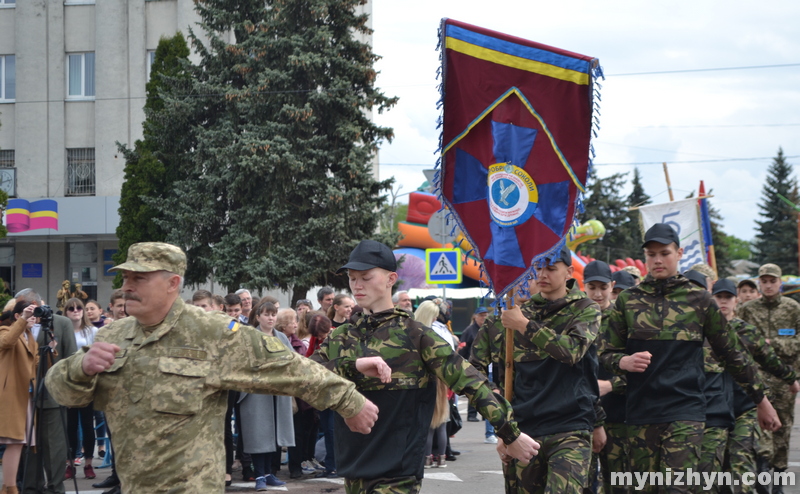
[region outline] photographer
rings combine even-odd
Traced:
[[[13,310],[15,321],[11,326],[0,327],[0,382],[5,383],[0,390],[0,415],[3,419],[0,423],[0,444],[6,444],[3,465],[3,473],[4,485],[1,492],[5,494],[17,493],[16,480],[23,444],[35,445],[35,438],[29,436],[33,419],[33,391],[35,387],[35,379],[38,350],[35,338],[31,331],[36,319],[33,315],[34,306],[26,302],[17,302]]]
[[[67,450],[64,419],[60,406],[52,397],[43,384],[41,388],[43,395],[35,405],[37,409],[36,427],[38,432],[37,439],[37,447],[27,450],[24,459],[27,463],[24,490],[25,494],[52,493],[65,493],[64,476],[66,468]],[[47,369],[61,359],[69,357],[77,351],[76,344],[70,320],[63,316],[53,314],[49,307],[44,307],[40,295],[32,289],[26,288],[16,293],[16,302],[25,301],[39,308],[43,313],[40,321],[42,328],[35,337],[39,349],[48,344],[54,347],[52,351],[47,353],[48,359],[39,366]],[[52,324],[52,332],[46,330]],[[47,315],[53,323],[48,322]]]

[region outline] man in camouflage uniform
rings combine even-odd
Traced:
[[[688,467],[697,472],[706,409],[703,387],[703,340],[707,339],[723,365],[746,389],[758,406],[758,417],[763,427],[771,429],[780,426],[775,410],[763,395],[763,386],[754,364],[748,365],[747,357],[735,334],[728,330],[727,323],[708,292],[697,287],[678,272],[678,264],[682,256],[678,235],[668,224],[655,224],[646,232],[643,245],[649,274],[640,285],[621,293],[611,314],[606,320],[601,343],[601,362],[611,371],[627,375],[626,423],[630,426],[632,472],[639,472],[686,472]],[[683,484],[666,487],[671,492],[693,492],[697,486],[687,486],[684,478]],[[656,492],[663,488],[648,483],[645,491]]]
[[[587,483],[592,449],[592,436],[597,418],[594,405],[599,396],[596,373],[597,363],[594,343],[602,317],[598,306],[581,291],[572,277],[572,261],[569,249],[565,247],[537,271],[538,293],[522,306],[514,306],[502,311],[501,322],[504,327],[514,330],[514,394],[512,404],[521,429],[541,444],[538,456],[529,464],[508,458],[502,444],[497,447],[507,466],[505,474],[516,477],[517,493],[547,492],[580,494]]]
[[[741,319],[757,327],[784,363],[795,366],[800,352],[800,304],[790,298],[781,296],[781,268],[774,264],[765,264],[759,268],[759,281],[762,297],[745,303],[738,311]],[[794,419],[794,410],[795,394],[785,382],[762,372],[762,376],[769,389],[782,424],[781,428],[773,433],[771,448],[769,438],[764,438],[763,451],[777,472],[785,471],[788,466],[788,454],[790,434]]]
[[[389,494],[419,492],[423,475],[424,448],[436,398],[436,376],[456,392],[465,394],[481,414],[491,422],[499,436],[508,447],[509,454],[528,462],[539,446],[529,437],[521,433],[512,418],[511,407],[500,395],[494,395],[484,376],[453,351],[452,347],[432,330],[414,321],[406,311],[394,308],[391,297],[392,287],[397,280],[396,261],[390,248],[376,241],[364,240],[354,249],[342,270],[348,270],[350,289],[357,304],[364,309],[364,313],[355,324],[346,324],[334,329],[312,358],[356,383],[356,388],[380,407],[381,414],[370,434],[361,437],[348,431],[337,417],[335,426],[337,473],[345,478],[345,487],[348,494],[362,493]],[[364,363],[375,359],[388,364],[387,380],[378,380],[363,373]]]
[[[723,314],[729,322],[729,327],[737,333],[742,343],[765,372],[788,384],[793,391],[800,390],[800,385],[797,381],[797,376],[792,367],[784,363],[777,355],[771,345],[767,343],[756,327],[736,317],[737,295],[737,287],[731,280],[724,279],[716,282],[713,288],[714,299]],[[756,472],[756,436],[758,428],[756,417],[756,406],[740,386],[734,384],[733,399],[733,410],[736,418],[734,428],[729,432],[723,470],[732,472],[739,479],[744,472]],[[732,486],[732,493],[752,493],[753,487],[741,484],[737,486]]]
[[[295,395],[319,408],[332,408],[344,416],[349,426],[363,433],[369,432],[377,417],[377,408],[356,391],[354,385],[284,347],[279,340],[239,323],[220,313],[207,313],[199,308],[185,304],[179,295],[186,263],[185,253],[175,246],[161,243],[141,243],[130,246],[126,262],[112,269],[122,271],[127,312],[131,317],[116,321],[99,332],[93,345],[83,348],[70,358],[57,363],[46,376],[46,384],[54,398],[64,406],[80,407],[94,401],[95,408],[104,411],[113,436],[122,491],[130,493],[193,493],[224,492],[223,422],[227,401],[227,390],[239,390],[244,392]]]

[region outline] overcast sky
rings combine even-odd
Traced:
[[[683,198],[703,181],[714,192],[713,204],[722,211],[725,232],[747,240],[754,238],[761,192],[771,159],[781,146],[788,157],[800,155],[800,66],[642,75],[621,75],[635,73],[794,64],[800,64],[800,1],[778,0],[757,4],[741,1],[642,2],[626,1],[528,1],[373,0],[374,51],[380,56],[378,85],[388,95],[401,97],[396,107],[374,119],[381,125],[394,127],[395,141],[381,146],[381,177],[394,176],[402,194],[414,190],[425,180],[421,170],[434,167],[438,140],[435,73],[438,66],[437,29],[443,16],[598,58],[608,78],[602,83],[601,130],[594,144],[597,154],[595,161],[600,176],[632,171],[636,163],[643,176],[646,192],[658,202],[669,200],[661,161],[667,161],[676,199]],[[800,157],[788,160],[798,168]]]

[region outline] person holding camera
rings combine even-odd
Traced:
[[[3,459],[3,474],[4,484],[0,494],[18,494],[16,481],[21,453],[25,444],[34,445],[35,441],[31,435],[31,425],[33,421],[33,395],[35,387],[36,366],[38,353],[36,340],[31,330],[36,321],[33,313],[35,306],[25,302],[16,302],[13,311],[13,317],[17,320],[10,326],[0,327],[0,381],[3,385],[0,389],[0,416],[4,418],[0,423],[0,444],[5,444],[6,448]]]

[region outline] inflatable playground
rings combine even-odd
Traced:
[[[421,191],[410,193],[408,212],[405,221],[398,222],[398,229],[402,235],[394,252],[400,264],[398,271],[399,277],[403,282],[400,286],[405,290],[420,288],[434,288],[426,283],[425,268],[425,250],[431,248],[446,248],[459,247],[462,251],[462,270],[464,281],[460,284],[447,286],[453,288],[469,288],[481,286],[481,274],[480,263],[476,258],[465,255],[473,249],[466,238],[459,231],[452,243],[443,244],[437,241],[431,236],[428,225],[433,214],[441,209],[441,204],[435,195]],[[584,255],[577,249],[581,244],[599,239],[605,234],[605,226],[597,220],[590,220],[578,226],[574,227],[567,242],[573,254],[574,277],[578,280],[579,285],[583,289],[583,272],[585,265],[595,259]],[[610,265],[612,273],[631,265],[637,267],[643,276],[647,273],[643,261],[627,258],[614,260]]]

